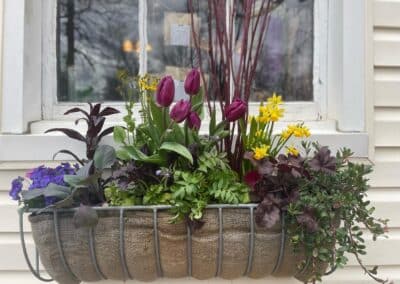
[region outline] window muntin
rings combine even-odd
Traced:
[[[57,31],[58,47],[58,102],[76,102],[89,100],[118,101],[122,99],[115,90],[117,83],[117,71],[121,69],[126,70],[135,75],[139,73],[139,69],[144,73],[148,72],[160,76],[170,73],[176,79],[177,99],[185,97],[181,83],[189,67],[199,65],[191,38],[190,27],[191,22],[187,0],[154,0],[144,1],[116,0],[112,1],[98,0],[58,0],[58,27]],[[313,71],[314,25],[313,20],[314,0],[285,0],[273,13],[257,72],[252,100],[257,101],[263,100],[274,92],[281,93],[286,101],[313,101]],[[194,1],[196,12],[195,21],[202,36],[207,40],[207,21],[206,6],[206,1]],[[72,5],[74,12],[73,22],[74,32],[68,31],[68,20],[72,17],[67,5]],[[240,17],[238,16],[237,33],[240,37]],[[73,49],[69,48],[72,35],[75,43]],[[140,25],[145,28],[142,34],[139,29]],[[143,19],[144,23],[139,23],[139,19]],[[140,4],[147,7],[141,9]],[[140,13],[146,14],[140,18]]]

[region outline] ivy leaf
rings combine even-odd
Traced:
[[[184,146],[175,142],[165,142],[161,145],[160,150],[162,150],[171,151],[176,153],[187,159],[192,165],[193,163],[193,157],[189,150]]]

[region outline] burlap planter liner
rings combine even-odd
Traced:
[[[114,211],[99,211],[99,223],[93,230],[93,242],[98,271],[90,253],[90,230],[86,228],[75,229],[72,219],[72,213],[58,213],[58,224],[60,241],[66,262],[74,277],[65,269],[57,244],[53,217],[51,213],[30,216],[33,238],[39,252],[41,262],[50,276],[60,284],[100,281],[104,278],[115,280],[123,280],[127,277],[143,281],[151,281],[158,278],[153,225],[153,212],[135,211],[125,211],[124,216],[124,234],[123,239],[126,267],[129,275],[125,275],[120,253],[120,224],[119,210]],[[250,209],[223,209],[223,246],[220,270],[218,272],[219,230],[218,209],[207,209],[204,215],[205,224],[202,228],[191,233],[191,275],[196,279],[209,279],[217,275],[225,279],[235,279],[245,275],[248,265],[250,249]],[[272,275],[278,277],[287,277],[294,276],[303,282],[309,276],[307,270],[301,273],[297,272],[297,265],[304,257],[300,254],[294,254],[287,240],[284,248],[281,264],[274,270],[278,260],[282,237],[280,225],[270,230],[254,225],[254,247],[251,268],[247,276],[254,278],[260,278]],[[188,233],[184,223],[170,224],[171,215],[166,212],[157,212],[160,265],[163,277],[178,278],[189,276],[188,255]],[[327,265],[322,265],[321,270],[325,270]]]

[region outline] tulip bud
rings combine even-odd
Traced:
[[[172,77],[170,76],[164,76],[160,81],[157,87],[156,97],[156,101],[159,106],[164,107],[169,107],[173,101],[174,97],[175,89],[174,81]]]
[[[190,95],[197,95],[200,89],[200,72],[196,69],[194,68],[187,74],[184,85],[185,92]]]
[[[183,99],[179,101],[178,101],[171,110],[170,115],[171,119],[178,123],[179,123],[185,120],[188,116],[191,109],[191,103],[188,101],[184,101]]]
[[[192,111],[193,112],[190,112],[187,118],[188,127],[191,129],[199,130],[201,125],[201,120],[199,116],[196,112]]]
[[[234,99],[231,104],[226,107],[224,113],[227,120],[227,121],[232,122],[237,120],[243,117],[245,114],[247,110],[247,104],[243,101],[242,100],[237,98],[238,99]]]

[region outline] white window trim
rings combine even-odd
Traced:
[[[317,53],[318,60],[327,63],[318,65],[325,70],[319,70],[318,82],[320,90],[314,94],[321,94],[320,98],[316,97],[318,104],[317,113],[322,114],[321,110],[326,109],[321,118],[323,127],[327,125],[333,125],[333,129],[325,129],[316,124],[314,137],[322,143],[326,140],[326,144],[346,145],[355,149],[358,156],[365,157],[369,156],[368,137],[365,130],[370,128],[366,123],[366,108],[369,112],[370,107],[365,105],[370,101],[366,96],[367,75],[365,74],[366,58],[366,43],[368,39],[368,34],[365,30],[367,15],[366,11],[370,1],[358,0],[315,0],[320,12],[325,8],[329,16],[326,24],[329,31],[329,37],[324,41],[319,41],[320,47],[326,46],[327,54],[325,58]],[[52,113],[46,108],[49,104],[44,101],[53,98],[47,94],[56,95],[57,88],[55,82],[51,83],[45,81],[46,74],[55,73],[55,64],[50,61],[56,60],[55,49],[51,49],[51,36],[47,32],[43,38],[41,33],[50,26],[50,22],[40,20],[55,18],[55,10],[42,9],[50,6],[55,0],[32,1],[28,0],[4,0],[3,55],[3,76],[1,117],[3,134],[23,134],[29,130],[29,122],[40,121],[38,128],[40,129],[40,123],[46,123],[46,113]],[[36,141],[42,139],[55,142],[62,138],[39,135],[0,135],[0,148],[18,144],[15,139],[23,141],[31,139]],[[288,112],[297,112],[302,109],[297,102],[286,105]],[[11,158],[11,152],[0,155],[0,160]],[[29,156],[37,157],[38,153]],[[42,58],[42,54],[50,55]],[[29,158],[24,154],[25,159]]]

